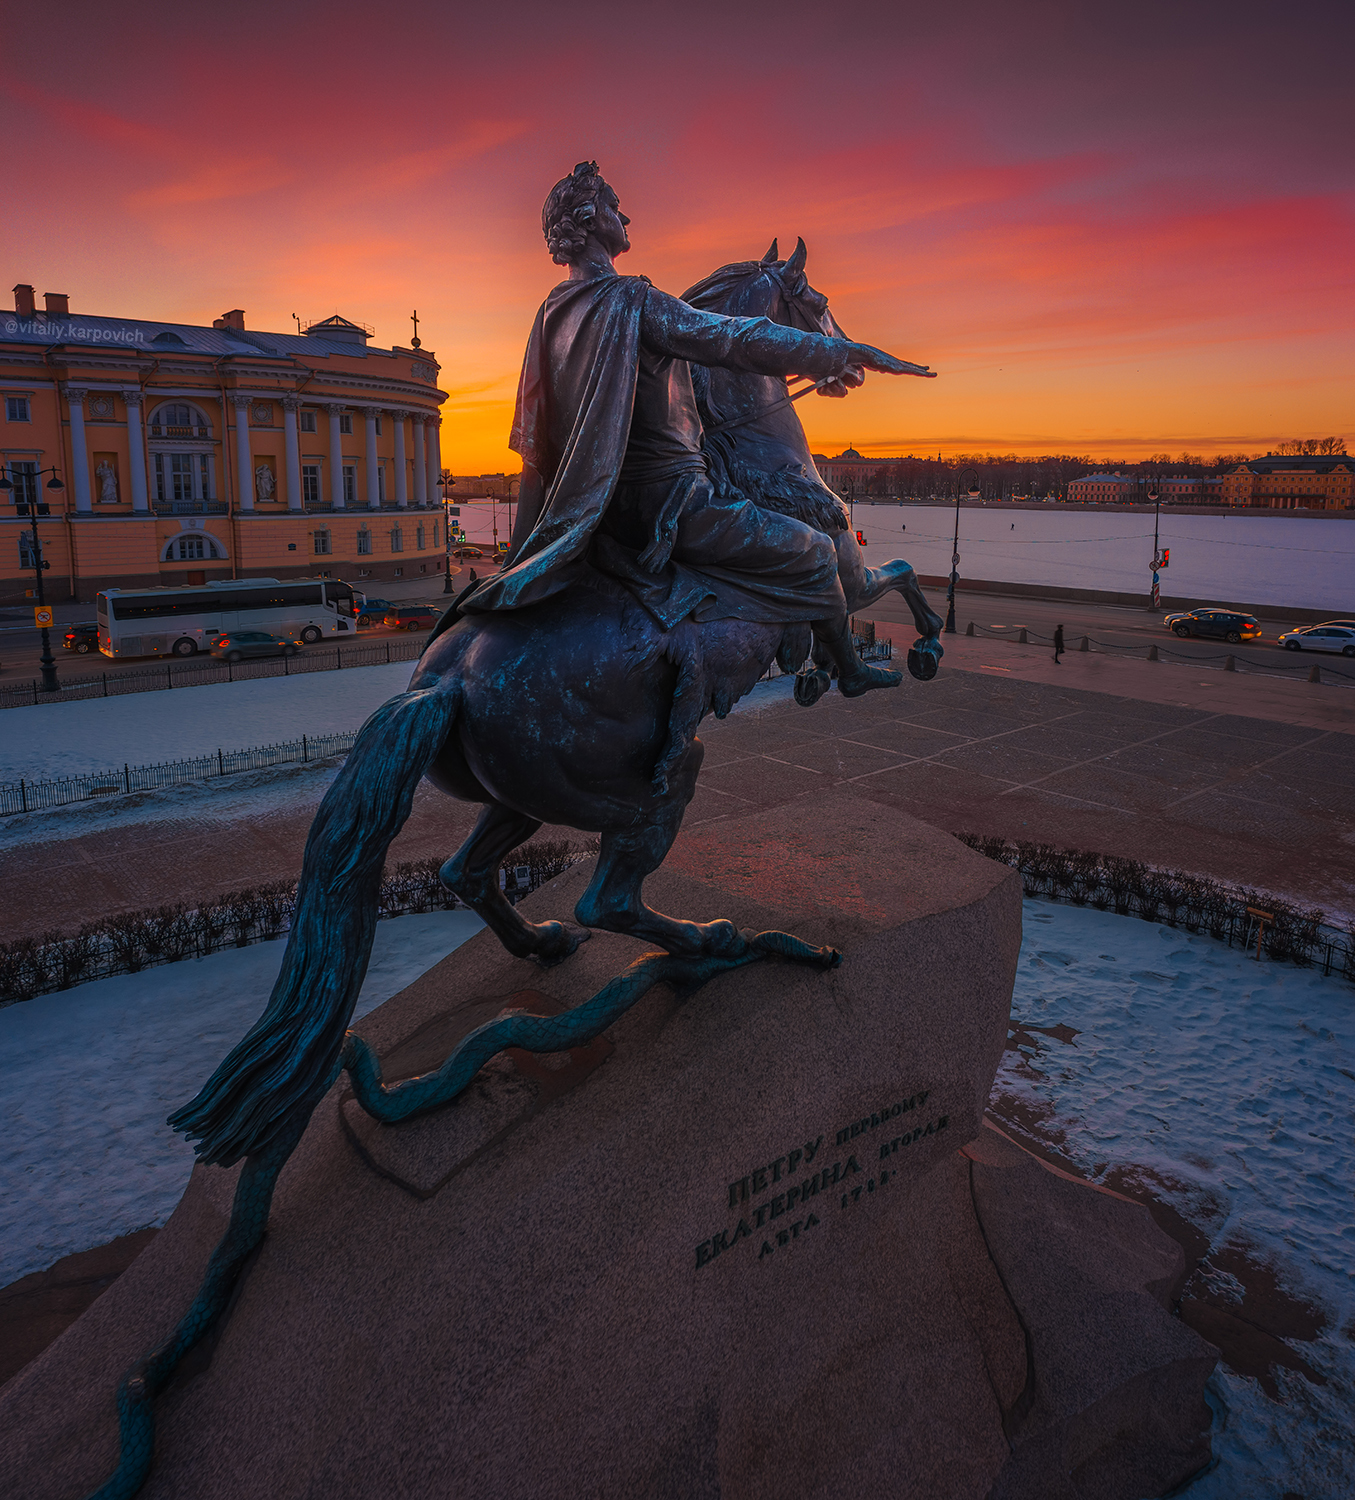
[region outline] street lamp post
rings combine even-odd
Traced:
[[[451,525],[450,506],[451,492],[456,482],[450,471],[444,469],[439,476],[438,485],[443,494],[444,510],[444,540],[445,558],[444,595],[453,594],[451,562]]]
[[[960,514],[962,483],[965,474],[973,475],[968,494],[971,499],[980,497],[979,478],[976,470],[969,468],[961,470],[956,482],[955,523],[953,541],[952,564],[947,597],[948,607],[945,633],[956,634],[955,607],[955,592],[959,577],[958,570],[960,555],[958,551],[958,533]]]
[[[1147,498],[1153,501],[1155,508],[1154,548],[1152,566],[1152,578],[1148,608],[1155,612],[1160,606],[1160,584],[1159,580],[1160,548],[1159,524],[1160,518],[1160,476],[1153,475],[1148,478]]]
[[[31,544],[32,564],[35,572],[37,604],[34,617],[41,620],[46,614],[44,572],[51,565],[43,559],[38,529],[38,504],[35,496],[32,502],[32,535]],[[42,648],[40,663],[42,690],[46,692],[59,692],[55,661],[51,651],[49,625],[43,622],[40,626]],[[60,491],[65,489],[55,467],[36,471],[35,478],[46,471],[52,475],[46,486],[49,490]],[[0,491],[12,491],[14,487],[7,469],[0,469]]]

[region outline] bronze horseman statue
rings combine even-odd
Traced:
[[[937,672],[940,625],[905,562],[866,569],[841,503],[817,475],[792,401],[810,390],[841,397],[870,371],[927,376],[930,371],[847,339],[805,276],[806,251],[724,266],[678,299],[613,268],[630,243],[617,195],[588,162],[555,185],[545,203],[542,225],[552,257],[569,271],[538,312],[524,361],[511,444],[524,460],[520,505],[508,560],[498,575],[471,583],[435,629],[407,689],[370,717],[311,827],[286,954],[266,1011],[172,1124],[194,1139],[201,1161],[226,1166],[245,1159],[229,1224],[195,1302],[170,1340],[138,1363],[119,1389],[121,1461],[99,1496],[134,1495],[152,1462],[154,1397],[224,1308],[243,1262],[262,1237],[277,1176],[319,1101],[346,1067],[362,1107],[390,1122],[447,1102],[504,1046],[555,1052],[595,1037],[656,980],[689,991],[711,975],[770,955],[830,967],[839,957],[782,933],[744,934],[727,921],[697,923],[657,913],[643,902],[642,881],[664,861],[695,789],[704,750],[695,730],[707,712],[723,717],[776,660],[796,676],[796,701],[811,706],[835,679],[846,696],[898,686],[901,674],[857,658],[848,613],[895,589],[908,601],[920,632],[908,666],[923,681]],[[484,920],[511,953],[547,964],[566,959],[593,927],[627,933],[658,947],[578,1008],[555,1017],[505,1016],[470,1034],[437,1072],[386,1087],[373,1053],[347,1028],[369,960],[385,855],[424,776],[451,796],[484,804],[473,834],[441,870],[443,882]],[[528,922],[499,891],[500,862],[547,821],[600,835],[598,865],[569,922]],[[792,394],[788,376],[810,381]]]

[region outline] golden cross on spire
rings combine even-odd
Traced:
[[[414,334],[411,344],[412,348],[417,349],[421,347],[421,343],[418,337],[418,320],[417,309],[412,314],[412,320],[414,327]]]

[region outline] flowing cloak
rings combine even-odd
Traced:
[[[539,476],[544,493],[529,534],[515,547],[512,562],[497,576],[483,581],[463,607],[471,612],[520,608],[554,595],[584,575],[589,544],[613,493],[626,451],[635,396],[642,312],[650,284],[644,277],[617,276],[558,284],[538,312],[525,354],[510,445]],[[531,518],[532,496],[523,494],[517,534]]]

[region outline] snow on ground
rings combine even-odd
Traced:
[[[281,962],[284,939],[84,985],[0,1010],[0,1111],[7,1123],[0,1159],[0,1198],[6,1209],[0,1228],[0,1287],[71,1254],[147,1226],[164,1224],[183,1193],[194,1160],[191,1146],[165,1124],[167,1115],[190,1099],[263,1010]],[[354,1016],[360,1018],[412,982],[484,925],[472,913],[457,909],[378,922],[373,956]]]
[[[1211,1384],[1225,1414],[1214,1426],[1218,1467],[1189,1487],[1190,1500],[1219,1500],[1293,1492],[1313,1497],[1355,1494],[1355,1447],[1350,1401],[1355,1385],[1355,1352],[1349,1336],[1355,1304],[1355,1217],[1350,1196],[1355,1177],[1355,991],[1338,976],[1250,959],[1214,940],[1108,913],[1027,900],[1023,944],[1013,1004],[1013,1026],[1076,1028],[1070,1043],[1050,1038],[1005,1054],[993,1095],[1014,1097],[1038,1114],[1053,1110],[1041,1131],[1065,1131],[1063,1148],[1093,1181],[1120,1167],[1148,1168],[1165,1187],[1157,1191],[1197,1225],[1203,1203],[1222,1215],[1207,1224],[1213,1245],[1247,1243],[1253,1258],[1273,1265],[1290,1291],[1322,1307],[1329,1321],[1323,1335],[1296,1348],[1329,1382],[1321,1388],[1284,1369],[1277,1372],[1284,1403],[1271,1402],[1256,1382],[1219,1367]]]
[[[377,707],[407,687],[415,663],[394,664],[162,691],[8,709],[0,713],[0,781],[41,780],[190,758],[223,750],[248,749],[313,735],[356,730]],[[759,684],[736,706],[735,713],[756,712],[790,698],[794,679],[783,677]]]
[[[0,781],[40,780],[189,758],[218,751],[259,747],[302,737],[356,730],[379,705],[406,688],[416,664],[407,662],[375,666],[14,708],[0,712]]]

